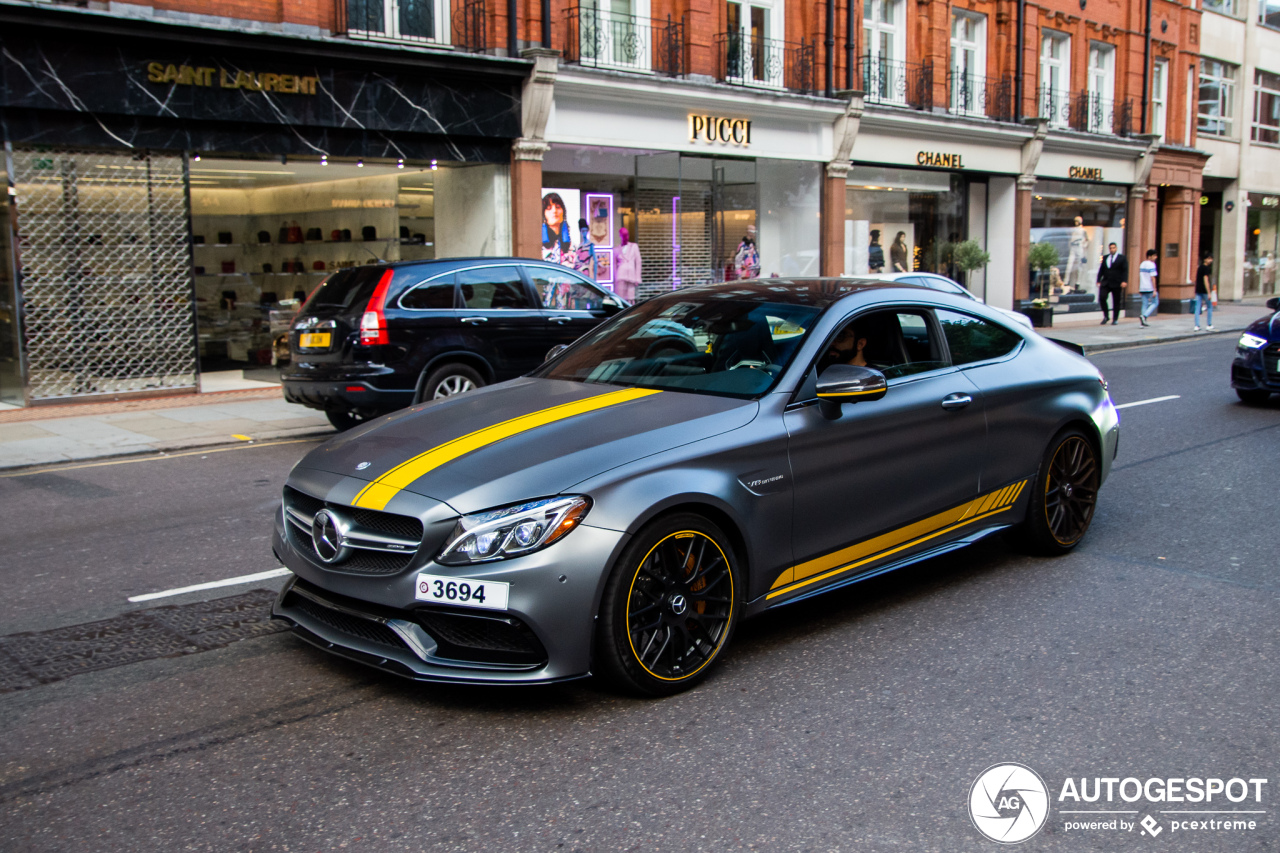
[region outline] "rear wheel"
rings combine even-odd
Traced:
[[[1236,388],[1236,392],[1240,400],[1248,405],[1261,405],[1266,403],[1270,397],[1270,392],[1260,389],[1244,389]]]
[[[742,591],[736,560],[726,537],[718,527],[699,515],[683,514],[659,520],[638,534],[627,547],[610,576],[603,598],[597,650],[601,673],[624,691],[651,696],[671,695],[691,687],[704,678],[730,638],[741,610]]]
[[[1072,428],[1059,433],[1048,446],[1033,485],[1030,508],[1022,532],[1027,544],[1033,551],[1044,554],[1062,554],[1071,550],[1083,537],[1089,528],[1095,509],[1101,469],[1094,446],[1080,430]]]
[[[449,363],[436,368],[429,373],[421,384],[415,402],[421,402],[450,397],[481,387],[486,384],[479,372],[467,365],[459,363]]]
[[[333,410],[327,410],[325,413],[330,423],[339,431],[345,431],[366,422],[368,418],[359,415],[352,412],[339,411]]]

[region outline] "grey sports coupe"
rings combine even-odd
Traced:
[[[726,647],[739,620],[969,544],[1006,527],[1040,553],[1066,553],[1083,538],[1118,444],[1118,417],[1101,374],[1087,360],[971,300],[915,286],[843,279],[769,280],[683,289],[633,307],[552,357],[532,375],[384,416],[314,449],[291,472],[275,523],[274,552],[293,573],[273,609],[303,638],[337,654],[421,681],[548,683],[600,673],[627,691],[660,696],[685,689],[704,677]]]

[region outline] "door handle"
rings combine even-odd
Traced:
[[[968,405],[973,401],[970,395],[962,393],[954,393],[943,398],[941,405],[944,409],[951,410],[959,409]]]
[[[549,322],[554,322],[560,324],[571,321],[573,318],[569,316],[553,316],[548,318]]]
[[[463,324],[479,324],[488,322],[488,318],[483,316],[479,317],[466,317],[460,319]]]

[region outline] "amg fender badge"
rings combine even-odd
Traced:
[[[741,485],[753,494],[761,496],[780,492],[787,488],[786,474],[775,471],[761,470],[742,475],[738,478]]]

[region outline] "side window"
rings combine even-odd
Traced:
[[[466,309],[530,309],[534,307],[529,301],[518,268],[513,265],[505,265],[463,270],[456,273],[460,294]]]
[[[1000,326],[969,315],[937,309],[936,314],[948,344],[953,364],[960,365],[1002,357],[1010,352],[1023,340],[1019,335]]]
[[[454,274],[450,273],[432,279],[414,287],[401,296],[399,303],[401,308],[412,310],[430,310],[451,309],[456,308]]]
[[[819,372],[832,364],[840,363],[869,366],[883,372],[888,380],[945,367],[925,313],[917,310],[890,310],[874,312],[857,317],[838,332],[818,364]]]
[[[948,279],[938,276],[931,276],[926,278],[922,281],[925,285],[939,291],[968,298],[971,298],[970,294],[962,287]]]
[[[567,273],[536,267],[528,267],[527,271],[532,279],[543,308],[555,310],[582,310],[587,311],[599,309],[602,305],[605,294],[582,280]]]

